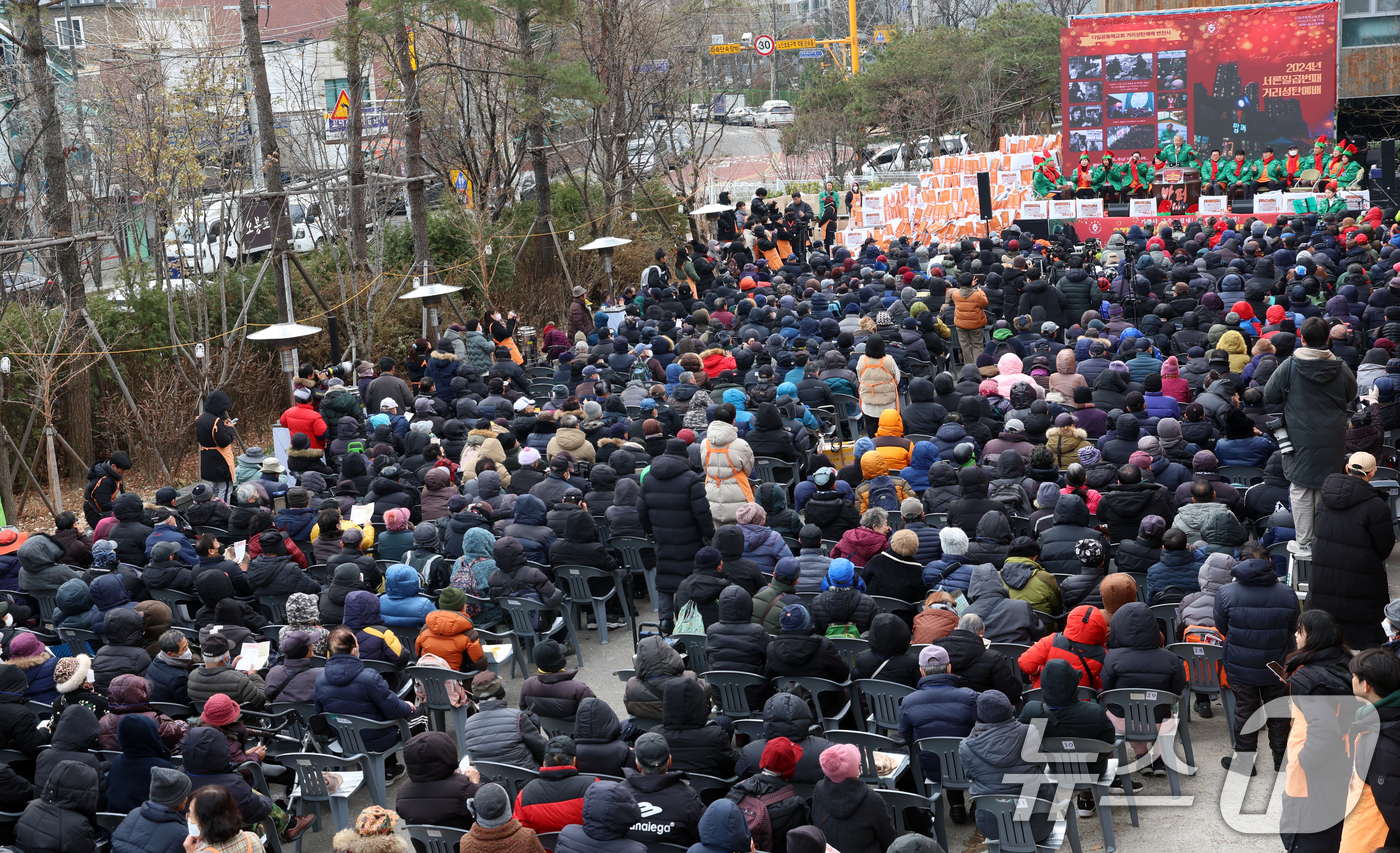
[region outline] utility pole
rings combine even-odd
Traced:
[[[259,165],[263,173],[263,188],[268,196],[268,222],[273,234],[272,254],[275,260],[288,252],[287,236],[290,230],[286,217],[286,198],[283,192],[280,160],[265,59],[262,48],[258,16],[260,7],[257,0],[240,0],[239,9],[253,92],[253,103],[256,111],[255,122],[262,162],[255,165],[255,179]],[[274,262],[271,266],[274,277],[274,290],[277,298],[278,322],[287,322],[289,317],[288,283],[283,264]],[[240,218],[245,214],[240,208]]]
[[[347,20],[345,32],[344,55],[348,81],[349,115],[346,139],[347,177],[350,187],[348,199],[351,255],[357,274],[369,269],[366,235],[365,173],[362,152],[362,103],[364,82],[360,52],[361,31],[358,17],[362,0],[346,0]]]

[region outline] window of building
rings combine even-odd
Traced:
[[[78,17],[65,17],[56,19],[55,23],[58,36],[58,44],[62,47],[81,47],[85,44],[82,18]]]
[[[349,88],[349,78],[325,79],[326,105],[326,111],[331,112],[334,108],[340,92]],[[365,79],[362,84],[362,103],[368,104],[371,100],[370,85],[369,80]]]
[[[1400,0],[1344,0],[1342,10],[1342,48],[1355,48],[1379,45],[1400,44]]]

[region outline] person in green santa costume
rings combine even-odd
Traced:
[[[1121,168],[1115,165],[1112,152],[1106,150],[1102,156],[1101,164],[1093,169],[1091,173],[1091,180],[1095,190],[1099,193],[1107,204],[1117,200],[1119,188],[1122,178]]]
[[[1329,167],[1327,178],[1327,185],[1338,190],[1349,188],[1358,178],[1360,170],[1360,164],[1356,159],[1357,150],[1354,145],[1348,144],[1344,141],[1338,145],[1337,159]]]
[[[1052,198],[1065,199],[1072,198],[1074,190],[1073,183],[1061,175],[1051,154],[1048,151],[1034,156],[1035,171],[1033,177],[1033,190],[1038,198]]]
[[[1143,159],[1140,152],[1134,152],[1127,163],[1121,167],[1120,178],[1118,187],[1120,198],[1147,198],[1150,194],[1154,171],[1152,165]]]

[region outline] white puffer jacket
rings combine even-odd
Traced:
[[[737,509],[752,500],[753,488],[744,486],[736,475],[742,471],[745,480],[754,468],[754,454],[747,442],[739,438],[736,428],[730,424],[717,420],[710,424],[700,452],[706,475],[706,495],[711,507],[712,516],[716,527],[736,522]]]

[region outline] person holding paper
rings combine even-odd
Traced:
[[[1060,172],[1055,162],[1048,153],[1034,155],[1035,168],[1032,183],[1037,198],[1052,198],[1064,199],[1071,198],[1073,193],[1073,183],[1065,178]]]
[[[1123,198],[1147,198],[1150,193],[1150,187],[1154,177],[1154,171],[1151,163],[1144,161],[1140,152],[1135,151],[1131,156],[1127,164],[1122,167],[1118,189]]]
[[[193,703],[207,702],[216,694],[223,694],[251,710],[261,710],[265,704],[263,679],[255,672],[242,672],[233,665],[242,662],[233,655],[234,646],[226,636],[214,632],[202,641],[201,650],[204,660],[204,666],[191,671],[187,684],[188,698]]]

